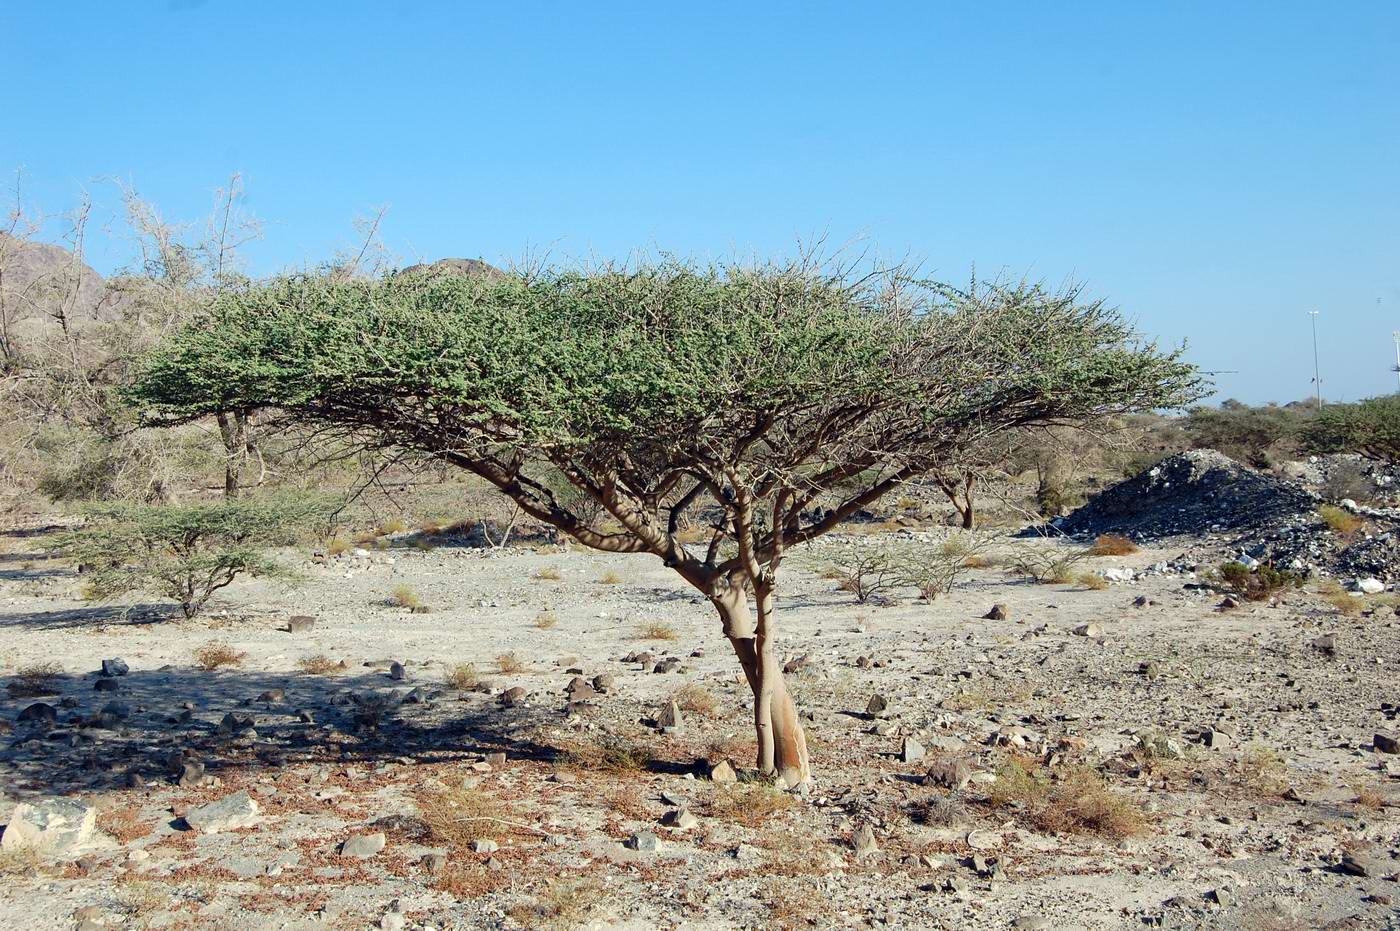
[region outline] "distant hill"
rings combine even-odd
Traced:
[[[58,327],[60,315],[66,315],[71,330],[79,331],[97,322],[114,319],[119,313],[102,276],[84,262],[76,261],[71,251],[59,245],[29,241],[0,233],[0,337],[9,340],[33,338]]]

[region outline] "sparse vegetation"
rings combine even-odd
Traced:
[[[297,664],[300,670],[309,675],[329,675],[346,669],[344,662],[335,660],[324,654],[319,654],[302,658]]]
[[[672,694],[671,698],[682,711],[706,717],[714,717],[719,709],[719,701],[708,689],[697,683],[688,683],[678,689]]]
[[[706,813],[711,817],[740,824],[751,829],[761,827],[775,816],[791,809],[795,804],[792,795],[761,782],[741,782],[733,785],[714,787],[703,803]]]
[[[56,694],[56,680],[63,675],[63,668],[59,663],[51,661],[27,664],[15,671],[7,689],[13,697],[37,697]]]
[[[509,909],[510,916],[523,927],[545,931],[571,931],[584,925],[603,903],[606,897],[606,890],[596,879],[588,878],[564,879],[552,879],[530,904],[516,904]]]
[[[246,658],[246,653],[238,650],[226,643],[210,643],[196,649],[193,654],[194,662],[198,667],[207,671],[240,666]]]
[[[1331,531],[1335,533],[1344,540],[1350,540],[1359,529],[1364,526],[1364,522],[1360,516],[1342,508],[1331,504],[1323,504],[1318,509],[1318,515]]]
[[[1325,602],[1339,613],[1345,616],[1355,616],[1360,614],[1367,605],[1367,600],[1358,594],[1351,593],[1333,579],[1324,579],[1319,582],[1317,591],[1319,595]]]
[[[496,663],[498,671],[502,674],[517,674],[526,671],[527,665],[521,658],[514,653],[506,653],[496,656]]]
[[[1071,767],[1061,771],[1048,770],[1025,758],[1013,757],[1002,764],[990,789],[989,800],[996,807],[1014,809],[1038,831],[1065,834],[1089,833],[1117,839],[1137,835],[1146,830],[1147,820],[1140,806],[1125,795],[1109,790],[1099,774],[1085,767]]]
[[[1258,794],[1270,797],[1282,796],[1292,786],[1288,777],[1286,763],[1282,756],[1275,751],[1259,743],[1251,743],[1243,746],[1238,763],[1238,770],[1241,783]]]
[[[476,688],[480,681],[477,667],[472,663],[456,663],[448,670],[445,677],[446,684],[451,688],[464,691]]]
[[[391,592],[390,603],[395,606],[410,609],[415,609],[421,607],[423,603],[420,595],[412,586],[405,584],[400,584]]]
[[[1076,580],[1076,566],[1090,555],[1088,550],[1080,548],[1053,547],[1028,544],[1015,547],[1010,558],[1010,565],[1013,570],[1039,583],[1070,584]]]
[[[1093,572],[1086,572],[1078,574],[1075,578],[1079,585],[1088,590],[1098,591],[1107,589],[1109,585],[1108,581],[1103,576]]]
[[[672,641],[677,639],[678,634],[673,626],[660,622],[652,621],[641,624],[638,628],[636,635],[637,639],[645,640]]]
[[[1285,590],[1301,588],[1303,581],[1302,575],[1288,571],[1281,571],[1266,563],[1260,565],[1253,571],[1240,562],[1232,561],[1220,565],[1218,575],[1225,588],[1248,601],[1264,601]]]
[[[544,581],[558,581],[562,579],[562,575],[558,569],[553,567],[545,567],[536,572],[534,578]]]
[[[550,611],[544,611],[537,615],[534,621],[534,626],[539,629],[544,630],[548,630],[553,628],[557,625],[559,620],[557,615]]]
[[[609,570],[602,575],[598,580],[600,584],[609,585],[615,585],[623,583],[623,579],[619,574],[614,571]]]
[[[586,771],[616,775],[636,774],[645,770],[653,759],[651,752],[642,744],[614,735],[603,735],[595,739],[582,740],[571,744],[564,748],[560,758],[561,765]]]
[[[436,840],[460,851],[468,850],[475,841],[483,839],[499,840],[511,832],[512,828],[509,822],[518,820],[507,805],[482,787],[474,785],[464,778],[444,785],[427,788],[419,793],[415,800],[421,817]]]
[[[1097,537],[1089,552],[1093,556],[1118,556],[1129,555],[1138,551],[1139,547],[1129,538],[1115,534],[1102,534]]]

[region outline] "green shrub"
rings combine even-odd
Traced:
[[[178,506],[147,505],[124,503],[95,506],[86,509],[87,524],[58,536],[52,548],[87,568],[86,595],[101,601],[134,592],[146,592],[176,600],[186,618],[196,616],[214,593],[241,575],[290,578],[290,571],[264,553],[265,547],[293,542],[295,531],[314,525],[328,510],[324,500],[301,496],[275,495]]]
[[[1218,574],[1224,586],[1234,593],[1250,601],[1261,601],[1267,599],[1277,592],[1289,588],[1301,588],[1303,581],[1302,575],[1284,570],[1278,570],[1270,564],[1261,564],[1254,572],[1238,561],[1230,561],[1219,566]]]

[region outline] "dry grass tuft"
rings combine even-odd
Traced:
[[[705,810],[710,817],[738,823],[749,828],[758,828],[777,815],[792,808],[794,804],[793,797],[788,793],[762,783],[738,783],[734,785],[715,787],[704,803]]]
[[[1238,766],[1241,783],[1258,794],[1270,797],[1281,797],[1292,787],[1288,779],[1286,762],[1280,754],[1258,743],[1251,743],[1243,747]]]
[[[545,581],[558,581],[562,579],[562,574],[557,568],[551,567],[545,567],[536,572],[534,576],[535,579]]]
[[[430,830],[434,839],[456,849],[468,850],[475,841],[483,839],[499,840],[511,832],[510,821],[515,820],[508,806],[481,788],[462,780],[456,783],[426,789],[418,794],[415,800],[421,817]]]
[[[1124,536],[1116,534],[1103,534],[1098,536],[1089,551],[1091,556],[1119,556],[1128,555],[1138,552],[1139,548],[1132,540]]]
[[[1382,785],[1358,783],[1350,783],[1349,787],[1355,794],[1354,803],[1360,807],[1378,811],[1384,809],[1390,801],[1389,797]]]
[[[512,652],[499,655],[495,658],[498,670],[501,674],[516,674],[526,671],[527,665],[522,659]]]
[[[705,717],[712,717],[717,714],[719,707],[719,702],[715,695],[703,686],[697,683],[687,683],[675,691],[670,698],[675,702],[682,711]]]
[[[406,584],[401,584],[395,588],[390,597],[390,604],[400,607],[411,609],[420,607],[423,603],[420,596],[414,588]]]
[[[482,865],[472,864],[451,863],[434,879],[433,888],[447,894],[460,901],[467,901],[501,891],[510,885],[510,875],[504,870],[492,870]]]
[[[1075,578],[1079,585],[1088,590],[1099,591],[1107,589],[1109,585],[1108,581],[1102,576],[1096,573],[1090,572],[1081,573]]]
[[[702,527],[697,525],[693,525],[679,530],[675,536],[676,540],[683,544],[692,545],[700,543],[709,539],[713,532],[711,528]]]
[[[707,745],[704,755],[706,761],[712,765],[724,761],[752,759],[756,756],[756,739],[751,735],[746,737],[732,734],[712,739]]]
[[[1083,767],[1072,767],[1053,775],[1027,758],[1011,758],[1000,768],[988,796],[993,806],[1017,808],[1034,828],[1043,832],[1065,834],[1092,834],[1119,839],[1144,833],[1148,820],[1141,808],[1127,796],[1111,791],[1096,771]]]
[[[162,909],[171,898],[169,887],[164,884],[146,880],[122,882],[117,897],[120,911],[130,919],[140,921]],[[144,928],[144,923],[138,926]]]
[[[1348,540],[1365,524],[1361,517],[1335,505],[1325,504],[1318,508],[1318,515],[1328,527],[1332,531],[1344,540]]]
[[[1355,596],[1334,580],[1326,579],[1321,582],[1318,591],[1319,596],[1331,607],[1339,613],[1345,616],[1355,616],[1361,613],[1366,607],[1366,598],[1359,596]]]
[[[303,672],[312,675],[328,675],[344,670],[347,666],[341,661],[337,661],[324,654],[318,654],[300,659],[297,664],[299,669]]]
[[[610,570],[604,573],[598,580],[601,584],[610,585],[622,584],[623,578],[615,572]]]
[[[606,899],[606,890],[595,878],[557,879],[550,882],[543,891],[536,895],[533,903],[517,903],[508,909],[508,915],[523,927],[545,931],[571,931],[586,924]]]
[[[28,846],[20,846],[0,849],[0,876],[22,878],[32,878],[38,876],[41,866],[41,859],[36,849]]]
[[[932,794],[911,802],[908,809],[911,819],[917,823],[929,826],[951,828],[960,826],[970,821],[970,814],[965,803],[957,795]]]
[[[404,520],[397,518],[393,518],[381,524],[377,531],[377,536],[382,536],[407,532],[409,528]]]
[[[325,546],[325,553],[329,556],[340,556],[347,552],[351,549],[351,544],[347,541],[338,537],[328,541]]]
[[[448,686],[457,690],[467,690],[475,688],[481,682],[475,663],[459,663],[452,666],[445,675],[445,681]]]
[[[211,671],[226,667],[239,667],[246,658],[246,653],[237,650],[227,643],[211,643],[197,649],[193,653],[194,662],[199,667],[207,671]]]
[[[560,759],[560,764],[565,767],[593,772],[620,775],[636,774],[645,771],[654,758],[650,750],[641,744],[613,736],[608,736],[593,740],[584,740],[564,747]]]
[[[678,634],[674,627],[660,622],[648,622],[639,627],[636,635],[636,639],[648,640],[671,641],[677,639]]]
[[[61,664],[52,661],[25,665],[17,670],[7,688],[13,697],[36,697],[57,694],[55,680],[64,674]]]
[[[538,614],[534,621],[534,626],[539,629],[546,630],[553,628],[558,624],[558,617],[552,611],[545,611]]]

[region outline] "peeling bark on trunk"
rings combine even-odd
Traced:
[[[765,774],[781,776],[788,787],[795,787],[811,778],[805,738],[795,703],[786,689],[780,664],[772,648],[771,635],[772,593],[768,592],[760,596],[757,626],[749,609],[747,593],[741,585],[731,584],[710,597],[720,614],[726,636],[730,641],[754,696],[754,717],[757,740],[757,768]]]

